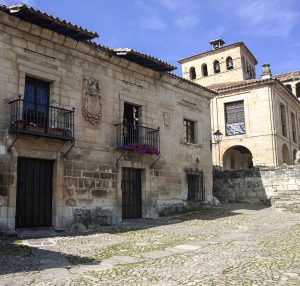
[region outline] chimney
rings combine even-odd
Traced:
[[[270,68],[270,64],[263,64],[262,67],[262,73],[261,78],[264,79],[270,79],[272,75]]]
[[[212,49],[213,50],[223,47],[224,43],[225,44],[224,40],[223,40],[219,38],[219,39],[214,40],[210,41],[210,42]]]

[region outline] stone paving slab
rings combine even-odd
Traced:
[[[151,222],[140,220],[135,222],[126,221],[123,227],[103,228],[103,231],[89,234],[39,238],[35,237],[29,237],[22,241],[22,245],[28,245],[32,250],[32,256],[0,256],[0,285],[20,286],[34,285],[38,286],[129,285],[139,285],[143,286],[162,285],[179,286],[192,285],[236,285],[241,286],[254,285],[279,286],[300,285],[300,214],[283,213],[269,208],[257,208],[233,204],[228,208],[220,209],[214,214],[178,216],[174,219],[164,218],[160,220]],[[79,265],[72,265],[67,258],[70,254]]]
[[[135,263],[139,262],[139,259],[134,257],[126,256],[114,256],[109,259],[106,259],[101,262],[107,265],[113,265],[120,264],[120,265],[124,264]]]
[[[162,258],[168,256],[174,255],[174,252],[165,250],[156,250],[158,251],[154,251],[142,253],[140,254],[141,256],[146,258],[157,259]]]
[[[179,245],[173,248],[187,251],[194,251],[200,249],[200,248],[199,246],[191,245]]]

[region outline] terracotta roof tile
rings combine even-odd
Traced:
[[[53,16],[31,7],[22,3],[11,5],[0,5],[0,10],[6,13],[19,18],[22,20],[30,22],[39,26],[44,27],[50,30],[52,30],[58,33],[66,35],[73,38],[77,40],[90,40],[94,38],[100,36],[95,32],[91,31],[67,21]]]
[[[120,57],[123,57],[128,60],[149,68],[162,72],[167,71],[171,71],[176,69],[176,67],[166,62],[161,60],[158,58],[145,53],[140,52],[135,50],[131,48],[112,48],[116,55]]]
[[[271,79],[266,79],[256,78],[258,79],[242,80],[244,81],[231,82],[221,83],[208,86],[208,88],[218,91],[223,90],[229,89],[231,88],[245,86],[258,83],[266,82],[270,80]]]
[[[278,79],[280,80],[294,78],[299,78],[300,76],[300,70],[296,70],[296,71],[287,72],[278,74],[277,75],[273,75],[273,77]]]

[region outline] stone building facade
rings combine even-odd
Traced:
[[[296,71],[289,72],[278,74],[279,75],[274,75],[274,77],[280,80],[298,99],[299,101],[300,99],[300,70],[298,70]]]
[[[212,50],[204,53],[183,59],[179,61],[182,65],[183,77],[187,78],[216,90],[218,94],[211,102],[212,132],[220,130],[223,135],[222,141],[218,144],[213,144],[213,163],[226,169],[247,169],[256,166],[277,166],[283,163],[293,164],[296,154],[299,149],[300,137],[300,105],[294,90],[285,85],[289,78],[296,82],[298,72],[272,76],[269,64],[263,65],[262,77],[256,78],[255,66],[257,62],[245,44],[239,42],[231,45],[223,46],[224,41],[220,39],[211,42],[213,46]],[[208,66],[207,72],[203,73],[203,64]],[[189,71],[194,68],[196,71],[195,75]],[[215,64],[216,60],[219,64],[217,70]]]
[[[76,220],[89,225],[116,223],[125,218],[137,217],[152,218],[168,212],[211,200],[212,192],[212,164],[210,148],[210,100],[216,92],[169,73],[174,67],[154,57],[129,49],[112,49],[91,42],[97,34],[24,5],[2,6],[0,8],[0,98],[1,102],[0,127],[0,229],[11,229],[26,227],[52,226],[58,229],[72,224]]]

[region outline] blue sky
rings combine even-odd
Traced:
[[[259,63],[255,69],[260,76],[262,63],[270,63],[273,74],[300,69],[300,0],[165,0],[115,0],[111,1],[97,0],[27,0],[26,3],[49,14],[62,18],[91,30],[98,32],[100,36],[96,41],[110,47],[130,47],[162,59],[178,67],[177,74],[181,75],[181,70],[177,60],[181,58],[208,50],[210,40],[220,37],[228,44],[238,41],[243,41],[256,57]],[[6,4],[11,4],[17,2],[8,0],[0,2]]]

